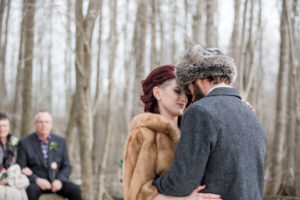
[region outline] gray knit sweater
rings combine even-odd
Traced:
[[[207,188],[201,192],[214,193],[221,195],[224,200],[263,200],[264,164],[266,137],[264,131],[254,112],[249,109],[241,100],[237,90],[233,88],[227,88],[223,87],[214,89],[205,97],[191,105],[184,114],[181,125],[181,136],[176,150],[175,157],[172,167],[166,175],[156,179],[153,183],[161,194],[177,196],[185,196],[192,192],[197,186],[205,184]]]

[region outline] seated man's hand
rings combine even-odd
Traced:
[[[31,176],[33,172],[32,172],[30,168],[26,167],[24,168],[23,168],[21,172],[23,172],[21,173],[27,176]]]
[[[41,178],[37,178],[36,180],[36,184],[38,185],[41,190],[51,190],[51,183],[46,179]]]
[[[8,185],[8,183],[7,179],[4,179],[0,181],[0,185]]]
[[[59,180],[55,179],[52,184],[52,190],[51,188],[52,192],[56,192],[62,189],[62,182]]]

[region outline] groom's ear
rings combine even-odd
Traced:
[[[160,94],[160,88],[158,86],[154,86],[156,87],[153,87],[153,94],[157,101],[159,101],[161,99]]]

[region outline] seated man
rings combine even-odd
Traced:
[[[30,184],[26,191],[28,196],[29,200],[38,200],[40,195],[43,193],[49,193],[54,192],[57,194],[72,200],[82,200],[80,189],[78,186],[69,181],[69,177],[71,170],[67,147],[65,139],[51,133],[52,125],[52,118],[49,112],[45,111],[41,111],[36,114],[33,125],[34,125],[36,132],[20,140],[19,145],[17,163],[23,168],[27,166],[34,172],[29,176]]]

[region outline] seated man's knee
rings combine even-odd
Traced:
[[[68,196],[81,196],[81,191],[79,186],[71,182],[64,182],[63,184],[62,193],[66,194]]]
[[[37,200],[41,194],[42,193],[41,189],[36,185],[37,184],[31,183],[26,190],[28,197],[29,200]]]

